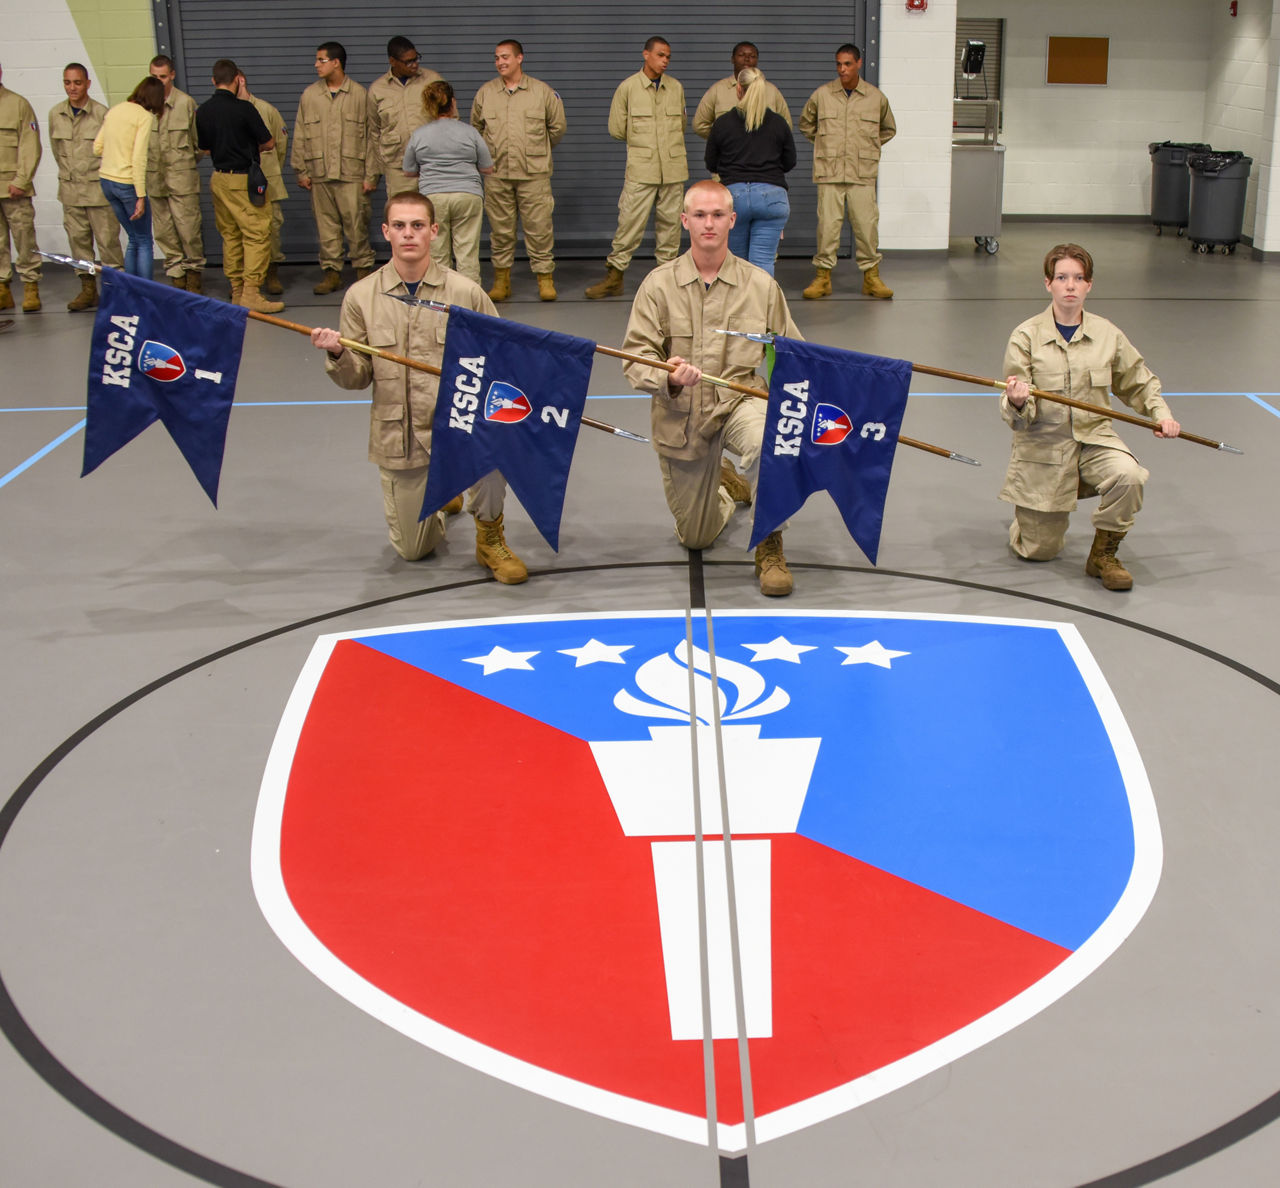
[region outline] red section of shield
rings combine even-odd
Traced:
[[[319,683],[294,758],[283,812],[280,857],[285,886],[299,915],[325,947],[367,981],[423,1015],[513,1057],[608,1091],[701,1117],[705,1111],[701,1044],[671,1041],[649,839],[623,837],[587,743],[352,641],[340,641]],[[901,1058],[987,1013],[1043,976],[1068,954],[1064,950],[799,836],[773,837],[773,1037],[749,1043],[756,1114],[804,1100]],[[717,1120],[728,1125],[743,1121],[735,1045],[717,1041]]]

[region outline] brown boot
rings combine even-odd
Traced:
[[[37,282],[23,282],[23,296],[22,309],[23,313],[39,312],[42,307],[38,284]]]
[[[358,280],[363,279],[371,275],[376,270],[374,266],[369,266],[367,267],[361,267],[356,269],[356,279]]]
[[[14,309],[14,303],[9,281],[0,281],[0,310]]]
[[[274,262],[269,264],[262,290],[266,293],[272,295],[283,295],[284,289],[278,275],[278,265]]]
[[[755,573],[758,578],[761,592],[768,596],[787,596],[793,591],[794,583],[782,549],[782,537],[781,532],[774,531],[757,548],[755,554]]]
[[[1085,567],[1086,575],[1100,579],[1105,590],[1126,591],[1133,587],[1133,578],[1117,557],[1118,544],[1124,539],[1125,533],[1097,530]]]
[[[322,280],[312,288],[315,295],[324,295],[338,291],[343,288],[342,275],[340,271],[326,269]]]
[[[203,294],[202,279],[202,273],[196,269],[185,273],[185,287],[188,292],[199,294]]]
[[[727,459],[722,458],[720,486],[725,489],[735,503],[749,506],[752,502],[752,496],[750,486],[746,480]]]
[[[92,309],[98,305],[98,295],[95,278],[91,275],[82,275],[80,279],[81,283],[81,292],[68,303],[67,308],[69,312],[79,312]]]
[[[442,509],[446,516],[456,516],[462,512],[464,504],[464,497],[460,493],[447,503]]]
[[[285,307],[283,302],[268,300],[262,296],[258,284],[246,281],[237,303],[240,307],[246,308],[254,312],[266,314],[273,314],[281,312]]]
[[[510,275],[512,269],[495,267],[494,272],[494,282],[492,288],[487,292],[490,299],[496,303],[509,299],[511,295]]]
[[[540,301],[549,302],[557,300],[558,295],[554,285],[552,272],[537,274],[538,292]]]
[[[611,266],[608,266],[605,278],[601,281],[585,290],[585,295],[588,299],[595,300],[623,294],[623,272]]]
[[[878,265],[875,265],[863,272],[863,291],[864,295],[882,299],[891,299],[895,293],[881,279],[878,272]]]
[[[808,287],[803,290],[803,297],[807,299],[818,299],[826,297],[832,293],[831,270],[826,268],[816,268],[814,278]]]
[[[476,518],[476,561],[490,570],[496,580],[503,584],[520,584],[528,579],[528,571],[524,564],[507,546],[503,532],[503,516],[499,515],[495,521],[486,521]]]
[[[180,273],[175,275],[166,274],[166,278],[170,285],[182,289],[186,289],[186,280],[185,273]]]

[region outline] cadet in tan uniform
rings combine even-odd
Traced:
[[[814,145],[813,179],[818,189],[818,246],[814,258],[815,278],[802,294],[812,300],[831,294],[831,279],[846,211],[854,231],[857,263],[863,274],[863,294],[879,298],[892,298],[894,292],[879,278],[878,217],[875,188],[882,146],[896,134],[896,125],[886,97],[860,76],[862,57],[856,45],[845,44],[836,51],[837,78],[817,89],[804,106],[799,129]]]
[[[403,36],[394,36],[387,43],[389,70],[370,85],[367,92],[374,109],[374,134],[378,150],[380,171],[385,176],[388,197],[397,193],[417,191],[416,183],[405,176],[402,167],[405,148],[413,131],[426,121],[421,99],[426,85],[441,78],[437,71],[421,67],[419,54],[411,41]]]
[[[154,239],[163,256],[166,275],[175,286],[197,293],[202,292],[202,272],[205,262],[202,234],[197,138],[195,126],[196,105],[192,97],[176,87],[174,63],[168,56],[158,55],[151,61],[149,73],[163,83],[165,90],[165,107],[150,142],[147,183],[147,195],[151,204]]]
[[[712,127],[716,119],[737,107],[737,77],[744,68],[758,68],[758,51],[756,46],[749,42],[741,42],[732,49],[733,72],[729,77],[719,80],[706,91],[696,109],[692,124],[694,132],[704,140],[708,138]],[[792,118],[787,103],[776,86],[766,81],[766,106],[781,116],[786,122],[788,127],[792,127]]]
[[[609,119],[609,135],[628,144],[625,182],[619,201],[619,219],[604,280],[585,290],[590,300],[623,293],[623,275],[642,239],[650,211],[656,204],[655,229],[655,256],[659,263],[674,259],[679,254],[683,184],[689,177],[684,136],[687,120],[683,88],[679,82],[665,74],[671,57],[671,46],[661,37],[651,37],[645,44],[642,69],[622,82],[613,95]]]
[[[635,297],[623,346],[625,351],[679,365],[673,373],[630,362],[623,369],[634,387],[651,395],[652,440],[659,457],[665,493],[680,543],[691,550],[709,547],[731,519],[736,503],[751,503],[755,494],[767,402],[703,382],[703,371],[764,391],[768,382],[756,372],[765,358],[763,344],[713,332],[722,329],[800,338],[779,286],[769,274],[728,252],[728,236],[735,220],[730,192],[717,181],[699,181],[689,188],[680,222],[690,233],[691,249],[673,261],[659,265],[644,278]],[[781,597],[793,591],[793,581],[782,551],[782,524],[755,551],[755,568],[762,594]],[[741,457],[744,472],[740,475],[721,455],[726,448]]]
[[[48,126],[51,150],[58,167],[59,182],[58,197],[63,209],[63,223],[72,257],[89,261],[99,258],[103,264],[119,269],[124,267],[119,225],[99,184],[100,159],[92,149],[108,107],[89,97],[90,80],[85,65],[70,62],[64,69],[62,81],[67,98],[50,109]],[[67,304],[68,311],[77,312],[96,308],[98,297],[94,273],[77,271],[82,291]]]
[[[34,111],[26,99],[4,87],[0,69],[0,310],[15,308],[11,290],[13,259],[10,253],[10,237],[17,257],[17,271],[23,282],[23,313],[38,312],[41,308],[38,283],[41,275],[34,224],[33,196],[35,192],[33,178],[41,156],[41,145]]]
[[[352,286],[343,299],[339,331],[318,327],[311,332],[312,344],[328,353],[326,372],[338,386],[352,391],[373,386],[369,459],[379,465],[390,541],[399,555],[413,562],[429,555],[445,537],[445,512],[440,510],[420,521],[430,459],[432,422],[437,398],[439,377],[343,348],[340,338],[388,347],[395,352],[439,366],[442,362],[448,315],[406,305],[395,296],[406,296],[460,306],[496,317],[496,309],[478,284],[432,261],[430,250],[436,231],[433,206],[425,194],[400,194],[387,200],[383,233],[391,245],[392,259],[386,266]],[[527,581],[527,569],[506,545],[503,529],[504,477],[493,470],[468,490],[469,510],[476,520],[476,559],[503,585]]]
[[[520,42],[508,39],[495,46],[495,61],[498,77],[483,84],[472,105],[470,123],[483,136],[495,166],[485,185],[485,208],[490,224],[491,259],[494,269],[494,284],[488,294],[494,302],[510,298],[510,275],[514,260],[517,219],[522,224],[531,270],[537,279],[540,301],[554,301],[557,296],[553,281],[554,262],[553,197],[551,184],[552,150],[566,132],[565,111],[559,95],[546,84],[522,72],[523,52]]]
[[[375,256],[369,237],[369,209],[364,197],[376,188],[380,169],[374,121],[374,108],[365,89],[345,74],[346,50],[339,42],[331,41],[318,46],[314,63],[319,78],[302,93],[298,108],[291,159],[299,184],[310,192],[319,241],[319,260],[325,276],[312,290],[319,296],[342,289],[343,237],[359,280],[373,272]]]
[[[282,171],[287,159],[288,132],[282,116],[276,107],[251,93],[246,77],[241,73],[237,81],[236,97],[250,102],[258,112],[274,141],[274,148],[260,155],[260,164],[268,183],[267,198],[270,209],[270,262],[261,288],[264,293],[279,295],[284,291],[278,273],[278,265],[286,260],[281,244],[281,231],[284,217],[281,203],[289,198]]]

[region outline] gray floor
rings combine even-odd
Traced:
[[[1123,431],[1153,473],[1146,508],[1124,551],[1138,583],[1130,595],[1109,594],[1081,573],[1090,532],[1081,514],[1061,560],[1030,566],[1010,557],[998,489],[1009,444],[991,394],[925,378],[915,384],[903,432],[982,460],[979,470],[903,449],[894,472],[878,569],[866,565],[825,496],[815,498],[786,535],[799,607],[1014,616],[1074,622],[1105,670],[1146,763],[1164,830],[1165,870],[1153,904],[1129,940],[1082,985],[1013,1032],[905,1088],[723,1164],[713,1152],[566,1108],[452,1063],[356,1011],[295,961],[265,924],[249,883],[249,839],[264,759],[297,672],[318,632],[492,615],[685,606],[690,568],[673,540],[649,448],[583,430],[575,460],[558,557],[511,504],[508,535],[535,573],[527,587],[481,582],[462,531],[436,558],[414,566],[395,560],[384,539],[375,472],[363,459],[368,412],[329,384],[304,338],[251,322],[216,512],[158,427],[81,481],[78,433],[12,474],[81,420],[90,317],[64,313],[73,278],[48,268],[44,309],[0,336],[0,571],[3,575],[4,785],[14,791],[0,819],[0,1023],[14,1046],[0,1047],[0,1182],[17,1188],[267,1183],[297,1188],[361,1185],[689,1185],[1072,1188],[1081,1185],[1253,1186],[1274,1183],[1280,1140],[1280,945],[1275,918],[1280,639],[1274,627],[1280,551],[1275,478],[1280,429],[1280,269],[1237,255],[1204,257],[1140,225],[1007,225],[995,257],[955,240],[946,259],[885,261],[893,303],[864,301],[847,261],[827,302],[801,302],[807,264],[784,260],[778,273],[808,339],[992,375],[1011,326],[1044,306],[1039,259],[1054,241],[1082,240],[1100,263],[1089,307],[1116,320],[1149,358],[1185,428],[1244,447],[1243,458]],[[581,300],[598,267],[575,262],[560,269],[561,302],[542,306],[520,265],[509,317],[620,344],[629,302]],[[706,557],[706,599],[713,608],[760,608],[740,523]],[[588,414],[642,431],[648,418],[612,361],[597,361]],[[338,301],[310,297],[313,269],[288,269],[288,318],[332,325]]]

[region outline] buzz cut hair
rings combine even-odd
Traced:
[[[846,43],[838,47],[834,55],[838,58],[841,54],[850,53],[856,60],[861,61],[862,54],[858,46],[852,43]]]
[[[347,59],[347,51],[341,43],[334,41],[326,41],[318,46],[316,52],[324,52],[332,60],[338,60],[345,74],[345,67]]]
[[[398,204],[409,204],[419,206],[426,210],[428,223],[435,224],[436,220],[434,205],[429,197],[419,192],[408,191],[394,195],[388,198],[384,208],[383,225],[390,224],[392,207]]]
[[[416,46],[406,37],[398,35],[389,39],[386,49],[388,58],[398,59],[407,52],[416,52]]]
[[[219,58],[212,66],[211,76],[215,86],[224,87],[233,85],[239,75],[239,68],[233,60],[226,58]]]
[[[78,71],[84,75],[87,80],[89,77],[89,72],[84,64],[77,62],[72,62],[64,66],[63,73],[65,74],[71,71]]]
[[[149,64],[150,67],[157,67],[170,70],[176,74],[176,67],[172,58],[163,54],[159,54],[152,58]]]
[[[513,38],[506,38],[496,43],[495,50],[504,46],[509,46],[513,47],[515,54],[522,57],[524,53],[522,45],[519,41]]]
[[[670,42],[664,37],[655,35],[648,38],[643,46],[646,52],[652,51],[657,44],[665,45],[670,49]]]

